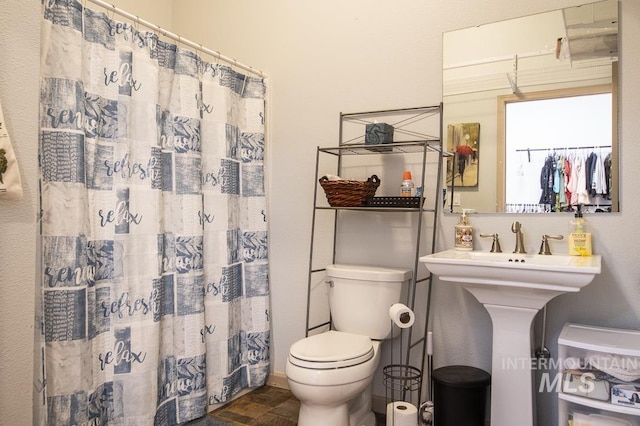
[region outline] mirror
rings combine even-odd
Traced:
[[[568,159],[580,166],[593,155],[599,158],[597,164],[608,164],[610,176],[606,193],[579,199],[588,211],[618,211],[617,65],[618,57],[618,0],[607,0],[443,33],[443,129],[454,129],[472,125],[479,127],[478,140],[482,139],[482,149],[467,157],[466,168],[458,167],[460,155],[447,159],[447,211],[459,212],[463,209],[474,209],[479,213],[537,213],[572,210],[578,202],[566,188],[558,189],[552,203],[546,203],[541,183],[547,158],[552,157],[558,161]],[[449,130],[443,135],[445,148],[453,154],[463,151],[466,139]],[[603,95],[607,105],[597,113],[577,109],[585,104],[580,96]],[[575,100],[571,107],[564,107],[562,120],[551,120],[541,112],[549,112],[549,105],[564,99]],[[587,120],[602,136],[599,140],[583,139],[576,130],[585,129]],[[508,196],[507,189],[519,186],[529,188],[530,198]],[[568,194],[569,198],[560,202],[561,192]],[[555,183],[565,182],[562,175]],[[476,174],[468,179],[466,172]],[[567,140],[567,130],[573,135]],[[518,110],[528,111],[519,115]]]

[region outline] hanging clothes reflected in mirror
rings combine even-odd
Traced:
[[[591,93],[551,98],[514,100],[504,104],[504,175],[510,177],[503,180],[504,212],[523,213],[570,212],[575,210],[579,203],[587,212],[611,212],[617,188],[613,166],[613,155],[611,142],[612,124],[611,114],[612,94],[607,92],[601,93]],[[603,121],[610,125],[602,126]]]

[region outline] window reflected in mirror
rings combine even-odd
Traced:
[[[583,211],[594,212],[615,212],[617,188],[617,179],[612,178],[617,171],[612,166],[615,153],[612,143],[613,112],[610,85],[533,93],[522,96],[499,96],[498,107],[499,127],[505,130],[498,135],[498,185],[499,205],[504,206],[504,213],[539,213],[575,211],[578,204],[583,206]]]

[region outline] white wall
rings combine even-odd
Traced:
[[[33,355],[34,292],[36,255],[36,211],[38,192],[36,177],[37,167],[38,110],[39,94],[39,2],[25,2],[18,0],[3,2],[0,21],[0,92],[6,127],[10,134],[14,150],[19,163],[24,193],[24,200],[11,202],[0,199],[0,312],[0,424],[27,425],[31,423],[31,400]]]
[[[576,4],[576,0],[504,1],[498,9],[494,0],[458,0],[436,1],[406,0],[402,3],[374,0],[306,2],[282,0],[268,2],[210,0],[151,1],[111,0],[115,4],[197,42],[265,71],[270,77],[271,276],[273,327],[273,369],[283,373],[288,347],[304,334],[305,301],[315,146],[336,144],[339,112],[437,104],[441,97],[441,33],[445,31]],[[0,413],[2,424],[27,425],[31,420],[32,354],[32,329],[35,258],[37,190],[37,133],[39,8],[35,1],[7,0],[0,15],[0,88],[7,126],[12,133],[26,191],[25,200],[15,203],[0,201],[3,243],[0,247],[0,283],[3,295],[0,299]],[[640,45],[634,41],[640,37],[640,4],[632,0],[621,0],[622,23],[621,138],[621,184],[622,213],[593,218],[595,251],[604,256],[603,274],[581,293],[559,297],[549,304],[548,341],[554,341],[565,321],[640,328],[640,301],[636,243],[640,238],[640,201],[635,184],[640,181],[640,169],[635,162],[640,158],[640,103]],[[434,290],[436,365],[462,363],[490,369],[491,321],[482,307],[466,291],[436,281]],[[483,215],[470,218],[478,231],[501,233],[505,250],[513,243],[508,226],[513,219],[523,221],[528,251],[535,251],[541,233],[565,233],[569,217]],[[440,248],[452,248],[455,217],[444,216],[439,232]],[[541,424],[553,424],[555,394],[540,398]],[[556,251],[566,250],[562,243],[553,245]],[[479,247],[488,248],[490,241],[479,241]]]

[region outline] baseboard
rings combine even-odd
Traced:
[[[285,373],[279,372],[272,372],[267,379],[267,385],[284,389],[289,389],[289,387],[287,379]]]

